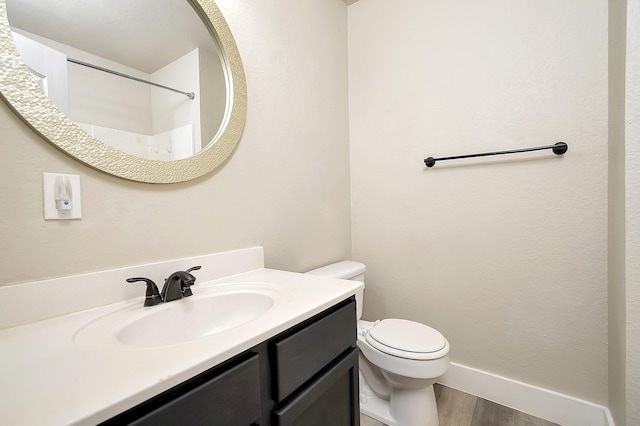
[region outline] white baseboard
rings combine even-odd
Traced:
[[[556,392],[534,386],[463,365],[452,363],[449,370],[438,382],[443,385],[474,395],[563,426],[615,426],[608,408],[606,407]]]

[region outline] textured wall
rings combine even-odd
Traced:
[[[452,361],[606,405],[607,395],[607,2],[602,0],[538,1],[514,2],[506,0],[474,1],[362,0],[349,7],[349,73],[353,238],[353,259],[368,264],[364,318],[403,317],[434,325],[450,340]],[[560,140],[569,142],[569,151],[562,159],[549,152],[444,163],[425,169],[422,158],[542,145]]]
[[[627,326],[626,351],[627,360],[626,365],[626,417],[628,426],[640,424],[640,170],[638,166],[640,159],[640,0],[628,0],[627,35],[626,90],[626,224],[627,231],[626,248],[626,322]]]
[[[608,340],[609,344],[608,357],[609,408],[617,426],[625,426],[626,362],[626,350],[625,251],[625,78],[626,0],[609,0],[609,163],[608,180],[609,194],[608,198],[609,210],[608,266],[609,278],[608,305]]]
[[[218,171],[191,182],[171,185],[151,185],[122,180],[91,169],[69,158],[44,141],[19,120],[4,103],[0,102],[0,200],[7,208],[2,210],[0,224],[0,253],[1,285],[107,268],[257,245],[264,245],[268,267],[303,271],[350,255],[349,159],[348,136],[346,6],[341,0],[281,1],[253,1],[218,0],[218,4],[234,34],[245,66],[248,90],[248,117],[242,140],[228,161]],[[43,221],[41,173],[45,172],[81,174],[83,219],[79,221]]]

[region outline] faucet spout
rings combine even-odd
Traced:
[[[178,271],[171,274],[165,281],[161,295],[164,302],[172,301],[184,297],[188,297],[193,295],[192,290],[189,288],[196,282],[196,277],[189,272],[195,270],[199,270],[202,266],[195,266],[184,271]]]
[[[179,299],[183,297],[181,289],[181,278],[175,273],[166,278],[161,294],[162,299],[165,303],[171,301]]]

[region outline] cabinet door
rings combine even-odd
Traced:
[[[355,301],[351,300],[337,305],[328,315],[324,312],[324,317],[317,319],[283,338],[278,338],[273,345],[273,361],[276,373],[274,377],[274,396],[277,403],[283,401],[341,355],[355,346],[356,334],[356,312]]]
[[[258,421],[261,415],[259,355],[255,355],[250,358],[207,380],[190,390],[183,390],[184,384],[162,394],[154,401],[146,403],[110,420],[102,425],[169,426],[198,426],[211,425],[248,426]]]
[[[359,426],[358,381],[358,358],[357,349],[353,349],[341,358],[328,369],[326,373],[322,375],[299,393],[294,399],[281,409],[275,411],[274,416],[276,425],[283,426],[328,426]]]

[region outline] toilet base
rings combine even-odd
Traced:
[[[385,424],[389,426],[399,426],[395,420],[391,415],[389,409],[389,401],[377,397],[373,397],[368,399],[366,403],[360,403],[360,412],[365,415]]]
[[[438,426],[439,422],[433,385],[428,386],[420,389],[393,389],[390,400],[383,399],[377,396],[372,392],[361,374],[360,379],[360,412],[389,426]]]
[[[439,422],[433,384],[427,387],[419,389],[394,389],[389,403],[391,416],[396,420],[397,426],[438,426]]]

